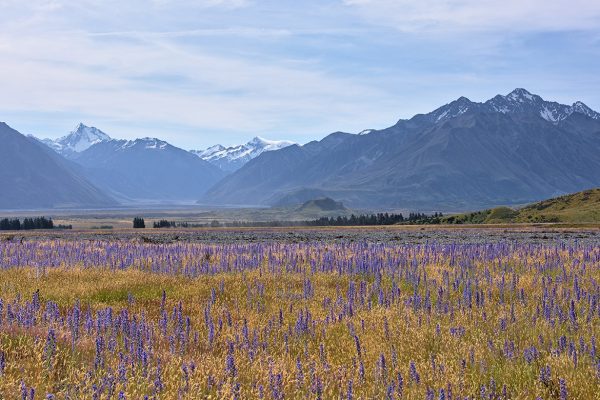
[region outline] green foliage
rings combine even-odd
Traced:
[[[535,203],[516,210],[506,207],[501,207],[474,212],[444,217],[441,222],[448,224],[491,224],[514,223],[600,223],[600,189],[592,189]]]
[[[139,217],[135,217],[133,220],[133,228],[138,229],[144,229],[145,227],[145,222],[143,218]]]
[[[439,224],[442,217],[442,213],[435,213],[432,215],[427,215],[423,213],[410,213],[407,218],[400,214],[379,213],[377,214],[355,216],[354,214],[349,217],[345,216],[332,217],[330,218],[324,217],[308,223],[308,225],[321,226],[372,226],[383,225],[406,224]]]
[[[17,218],[12,219],[6,218],[0,220],[0,230],[23,230],[46,229],[51,229],[55,228],[53,222],[51,218],[41,217],[36,217],[34,218],[24,218],[22,221]],[[63,229],[67,229],[63,226],[59,226]]]

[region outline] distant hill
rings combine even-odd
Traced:
[[[311,211],[309,212],[338,211],[343,211],[347,210],[343,203],[334,200],[330,198],[326,197],[307,201],[298,208],[298,211],[302,212]]]
[[[420,114],[386,129],[366,131],[360,134],[336,132],[321,140],[263,153],[212,187],[201,200],[206,204],[280,205],[291,199],[300,202],[315,198],[315,193],[337,199],[352,208],[404,209],[449,211],[487,208],[499,205],[517,205],[600,186],[600,115],[579,101],[570,106],[548,101],[523,89],[517,89],[507,95],[499,95],[483,103],[474,102],[462,97],[427,114]]]
[[[572,194],[562,196],[531,204],[519,209],[513,209],[506,207],[501,207],[475,212],[445,217],[441,223],[486,224],[505,223],[600,223],[600,187]]]
[[[0,209],[8,209],[75,208],[85,208],[115,206],[116,202],[104,194],[81,174],[77,166],[63,158],[35,139],[24,136],[4,123],[0,122],[0,185],[1,189],[0,200]]]

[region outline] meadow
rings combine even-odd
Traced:
[[[0,399],[383,399],[600,399],[600,355],[596,338],[600,338],[600,247],[597,243],[554,240],[542,243],[502,240],[472,243],[380,243],[338,241],[198,243],[182,242],[156,243],[128,240],[43,238],[34,240],[6,240],[0,242]]]

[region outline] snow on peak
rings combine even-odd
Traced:
[[[223,146],[219,144],[206,148],[205,150],[193,151],[191,152],[195,154],[201,158],[204,159],[208,158],[216,153],[226,150],[227,149]]]
[[[547,101],[523,88],[518,88],[506,95],[498,95],[484,103],[471,102],[468,98],[461,97],[454,101],[439,108],[427,115],[427,118],[433,123],[440,123],[458,116],[472,110],[489,113],[495,113],[512,114],[523,113],[536,114],[548,121],[552,123],[557,124],[567,118],[574,113],[579,113],[594,119],[600,119],[600,114],[579,101],[570,106],[551,101]]]
[[[111,140],[110,136],[95,127],[91,127],[87,126],[80,122],[69,134],[60,138],[55,140],[49,139],[42,139],[42,142],[61,154],[78,153],[85,151],[90,147],[98,143]]]
[[[162,140],[156,138],[144,137],[139,139],[124,141],[121,146],[121,150],[123,150],[134,147],[138,148],[151,149],[156,149],[160,150],[163,149],[167,149],[168,143]]]
[[[63,137],[58,140],[59,143],[75,152],[81,152],[87,149],[93,145],[100,142],[111,140],[109,136],[95,127],[90,127],[81,123],[68,135]]]
[[[252,140],[248,142],[245,146],[249,148],[262,149],[262,152],[276,150],[295,144],[294,142],[288,141],[280,141],[270,140],[257,136],[252,139]]]
[[[456,100],[437,109],[430,114],[431,118],[434,123],[442,122],[456,117],[465,113],[473,108],[477,104],[472,102],[468,98],[461,96]]]
[[[509,100],[520,102],[522,103],[528,101],[534,101],[534,95],[522,88],[517,88],[507,95],[506,98]]]
[[[143,144],[146,149],[164,149],[167,147],[168,143],[159,139],[155,138],[152,138],[147,137],[140,139],[136,140],[136,142],[140,143],[144,143]]]
[[[206,161],[218,166],[225,171],[232,171],[238,169],[247,162],[265,152],[277,150],[287,147],[296,143],[289,141],[280,141],[270,140],[257,136],[245,144],[229,147],[225,147],[219,144],[215,145],[203,150],[192,150],[191,152]]]
[[[492,111],[506,113],[522,113],[527,112],[536,114],[548,121],[557,124],[568,117],[575,112],[583,114],[595,119],[600,119],[600,114],[592,110],[583,103],[579,101],[570,106],[550,101],[546,101],[539,96],[531,93],[524,89],[519,88],[514,90],[506,96],[499,95],[483,104],[485,111]]]
[[[587,105],[580,101],[576,101],[571,107],[573,112],[583,114],[593,119],[600,119],[600,113],[597,112],[588,107]]]

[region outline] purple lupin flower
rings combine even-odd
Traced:
[[[434,400],[435,398],[435,394],[434,390],[428,387],[426,390],[426,400]]]
[[[404,381],[402,375],[399,373],[398,372],[397,379],[397,388],[398,396],[401,397],[402,397],[404,385]]]
[[[296,362],[296,367],[297,373],[296,371],[297,382],[298,386],[301,386],[303,383],[304,379],[304,375],[302,365],[300,358],[301,357],[297,357]]]
[[[349,379],[347,387],[346,400],[353,400],[353,383],[352,379]]]
[[[567,400],[567,388],[566,381],[562,378],[560,378],[559,381],[559,399],[562,400]]]
[[[46,341],[44,349],[44,359],[47,367],[49,370],[52,366],[52,361],[54,356],[56,352],[56,335],[54,329],[50,327],[47,334]]]
[[[379,368],[380,372],[380,376],[383,382],[386,382],[387,380],[387,373],[386,360],[384,354],[382,353],[379,358],[378,363]]]
[[[545,365],[547,366],[541,368],[540,372],[539,377],[540,382],[547,386],[548,386],[551,380],[551,369],[549,365]]]
[[[418,385],[420,382],[420,376],[416,369],[415,363],[412,361],[410,361],[409,368],[409,374],[411,381],[412,381]]]
[[[0,376],[3,375],[6,368],[6,355],[4,351],[0,350]]]
[[[572,298],[570,302],[569,313],[569,319],[570,319],[572,324],[575,326],[577,325],[577,315],[575,305],[575,303],[573,299]]]
[[[237,371],[235,363],[235,360],[233,355],[230,351],[227,355],[226,360],[226,364],[225,368],[226,374],[232,378],[235,378],[237,375]]]
[[[157,363],[155,378],[154,383],[155,393],[159,393],[163,390],[164,386],[163,382],[162,381],[162,375],[161,360],[159,359],[158,358]]]

